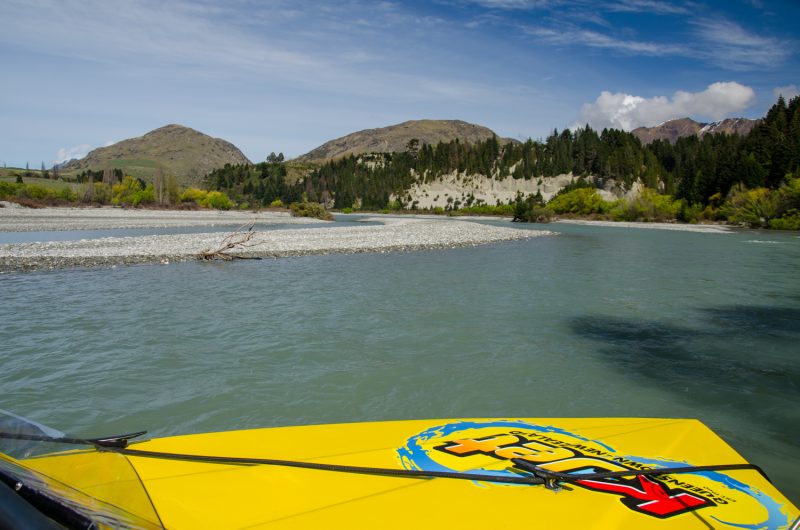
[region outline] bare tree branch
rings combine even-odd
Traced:
[[[248,256],[244,256],[228,253],[229,251],[237,249],[243,249],[255,246],[261,242],[251,242],[255,234],[254,227],[255,222],[248,225],[243,225],[234,232],[226,236],[221,242],[221,246],[215,249],[209,249],[201,251],[199,255],[201,259],[208,261],[218,259],[229,261],[235,259],[261,259],[260,257]]]

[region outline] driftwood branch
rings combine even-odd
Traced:
[[[229,253],[229,251],[243,249],[257,245],[259,242],[250,242],[255,234],[254,222],[247,225],[243,225],[234,232],[225,237],[221,242],[221,246],[215,249],[208,249],[201,251],[199,255],[201,259],[208,261],[218,259],[229,261],[235,259],[261,259],[260,257],[248,256],[243,256]]]

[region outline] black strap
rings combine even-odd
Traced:
[[[444,478],[503,483],[531,485],[539,485],[544,484],[544,480],[533,476],[508,476],[479,473],[415,470],[369,467],[330,464],[274,459],[195,455],[140,450],[134,449],[104,449],[100,450],[113,452],[129,456],[208,463],[231,465],[268,465],[301,468],[326,471],[416,478]]]
[[[230,465],[268,465],[301,468],[326,471],[414,478],[445,478],[500,483],[531,485],[545,485],[550,488],[556,488],[558,482],[572,483],[583,480],[594,480],[638,476],[682,474],[708,471],[741,470],[757,470],[767,481],[772,482],[759,466],[752,464],[729,464],[667,468],[591,473],[562,473],[548,470],[523,459],[515,458],[510,460],[517,469],[511,468],[512,472],[523,471],[526,475],[514,476],[464,472],[414,470],[342,465],[275,459],[199,455],[140,450],[127,448],[129,439],[144,435],[146,431],[121,435],[94,439],[56,438],[39,435],[17,434],[0,432],[0,438],[67,443],[83,445],[94,445],[99,451],[114,452],[129,456]]]
[[[582,480],[593,480],[644,475],[664,475],[712,471],[752,469],[757,471],[769,481],[768,477],[760,467],[752,464],[729,464],[625,471],[578,474],[560,473],[547,470],[521,459],[510,459],[519,470],[530,474],[518,476],[507,476],[482,473],[414,470],[355,466],[273,459],[196,455],[127,449],[100,449],[108,450],[129,456],[232,465],[267,465],[302,468],[326,471],[415,478],[443,478],[515,484],[556,486],[557,481],[573,483]]]

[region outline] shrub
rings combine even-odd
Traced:
[[[202,206],[214,209],[225,210],[231,209],[234,205],[226,193],[219,191],[209,191],[202,202],[198,203]]]
[[[67,187],[59,189],[47,187],[37,184],[16,184],[5,182],[0,182],[0,199],[10,199],[21,204],[31,207],[39,207],[51,204],[61,204],[75,202],[78,200],[77,194]]]
[[[324,220],[333,220],[333,216],[327,211],[323,205],[313,202],[303,201],[305,202],[295,202],[290,205],[290,209],[293,216],[302,217],[307,217],[316,218]]]
[[[185,190],[180,194],[179,199],[182,203],[189,203],[193,202],[199,206],[206,208],[228,210],[233,207],[233,203],[225,192],[217,191],[208,191],[190,187]]]
[[[550,222],[553,216],[553,212],[546,207],[538,205],[534,205],[529,208],[523,209],[515,212],[513,221],[518,222],[536,222],[543,223]]]
[[[92,186],[93,190],[91,194],[88,193],[88,187],[84,200],[99,204],[108,204],[111,200],[112,193],[110,187],[104,184],[98,182],[86,184],[88,186]]]
[[[26,184],[28,185],[19,186],[16,193],[18,198],[25,198],[37,200],[45,200],[50,198],[54,198],[54,193],[49,189],[37,184]]]
[[[353,211],[353,209],[348,207],[346,208],[345,208],[341,211],[345,214],[351,214]]]
[[[455,212],[460,215],[500,215],[505,216],[514,215],[514,205],[505,204],[503,205],[489,205],[484,204],[480,205],[469,206],[461,209]]]
[[[3,199],[15,196],[18,185],[10,182],[0,181],[0,199]]]
[[[720,214],[719,209],[714,209],[710,206],[701,211],[701,205],[697,204],[690,204],[685,199],[681,199],[675,202],[677,207],[675,216],[677,220],[687,223],[697,223],[699,219],[704,218],[710,220],[724,220],[724,217]]]
[[[185,190],[180,194],[179,198],[180,202],[194,202],[199,204],[206,198],[208,191],[199,189],[198,188],[190,187]]]
[[[69,188],[63,188],[58,194],[59,198],[65,201],[70,202],[78,202],[78,197],[77,193],[73,191]]]
[[[779,217],[780,205],[780,195],[778,191],[773,191],[766,188],[757,188],[750,190],[740,184],[732,189],[726,202],[721,209],[730,222],[745,224],[754,227],[768,227],[770,220]]]
[[[781,206],[783,210],[788,211],[794,209],[800,209],[800,177],[796,178],[787,177],[787,182],[781,187],[779,191],[781,198]]]
[[[143,186],[141,181],[127,174],[121,183],[113,185],[111,203],[117,205],[129,205],[135,207],[141,204],[146,204],[155,202],[155,192],[153,184]]]
[[[587,215],[607,212],[610,206],[600,195],[594,188],[578,188],[563,194],[555,196],[547,204],[547,208],[554,213],[559,214],[570,213],[568,214]]]
[[[155,190],[153,184],[148,184],[140,193],[133,197],[133,205],[136,206],[140,204],[151,204],[155,202]]]
[[[725,200],[719,192],[709,196],[707,205],[701,214],[704,219],[719,221],[726,220],[720,209]],[[678,219],[683,221],[682,214],[684,206],[681,205],[678,215]]]
[[[549,222],[553,215],[553,211],[545,207],[541,194],[538,191],[536,195],[531,194],[524,198],[521,193],[518,193],[515,203],[502,206],[513,210],[513,222]],[[498,208],[502,207],[498,204]]]
[[[780,230],[800,230],[800,211],[792,208],[785,216],[778,218],[769,220],[769,228]]]
[[[280,208],[284,207],[284,204],[281,199],[276,199],[272,201],[269,206],[271,207],[275,207]]]
[[[798,217],[800,213],[800,179],[787,174],[787,181],[778,189],[757,188],[749,189],[740,184],[734,187],[729,194],[727,201],[720,207],[720,212],[731,222],[746,224],[752,227],[766,227],[775,229],[794,230],[800,229]]]
[[[623,199],[616,202],[610,210],[610,214],[615,221],[641,221],[650,222],[674,220],[683,203],[685,212],[685,204],[680,201],[674,201],[670,195],[660,195],[654,190],[645,188],[638,197],[631,199]]]

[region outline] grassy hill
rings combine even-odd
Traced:
[[[295,162],[310,162],[321,163],[349,155],[373,152],[404,152],[410,140],[417,139],[420,145],[424,143],[432,145],[457,139],[466,143],[476,143],[496,136],[493,131],[485,127],[458,120],[414,120],[386,127],[359,131],[328,142],[293,160]],[[500,139],[502,144],[514,140]]]
[[[59,191],[65,189],[69,189],[73,191],[84,191],[85,185],[72,182],[67,182],[60,180],[53,180],[49,178],[44,178],[40,170],[29,170],[27,171],[23,168],[0,168],[0,182],[17,183],[17,176],[22,176],[24,184],[35,184],[50,189]]]
[[[211,137],[193,129],[179,125],[172,124],[154,130],[140,137],[124,140],[109,146],[93,150],[83,159],[69,162],[61,171],[66,176],[73,175],[88,169],[97,171],[109,168],[118,168],[129,174],[149,181],[159,168],[166,174],[175,175],[182,184],[197,184],[209,172],[226,164],[249,164],[250,162],[236,146],[224,140]]]

